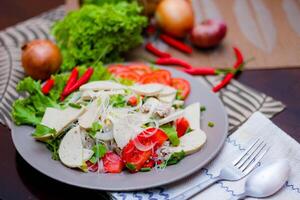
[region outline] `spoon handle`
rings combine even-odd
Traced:
[[[243,199],[247,196],[246,193],[242,193],[231,197],[229,200],[238,200]]]
[[[180,194],[170,199],[173,200],[177,200],[188,199],[192,197],[202,191],[210,186],[216,182],[220,180],[220,178],[218,177],[213,177],[215,178],[208,179],[187,190]]]

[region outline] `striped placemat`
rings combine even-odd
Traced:
[[[24,76],[24,72],[20,62],[21,53],[20,48],[24,43],[33,39],[53,39],[49,33],[49,30],[54,21],[60,19],[64,16],[64,5],[57,8],[8,28],[0,32],[0,122],[9,125],[11,122],[10,112],[12,103],[17,99],[20,98],[20,94],[17,93],[15,89],[17,84]],[[234,128],[239,126],[248,119],[251,114],[256,111],[260,111],[269,118],[278,113],[284,109],[284,105],[280,102],[260,92],[254,90],[234,80],[228,86],[219,92],[219,95],[227,110],[229,118],[229,128],[231,133]],[[213,77],[206,76],[208,77],[198,77],[198,79],[209,87],[210,87],[220,81],[221,77],[211,76]]]

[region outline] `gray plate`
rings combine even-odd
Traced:
[[[51,154],[44,144],[36,141],[31,137],[31,133],[35,130],[31,127],[27,126],[12,126],[12,136],[15,147],[21,156],[33,167],[42,173],[52,178],[65,183],[76,186],[92,189],[114,191],[125,191],[136,190],[155,187],[176,181],[196,172],[203,167],[214,158],[222,147],[226,138],[228,126],[227,116],[223,105],[217,96],[213,93],[204,85],[191,76],[181,72],[168,68],[174,77],[182,77],[189,81],[191,85],[191,92],[186,102],[188,104],[195,102],[199,102],[206,107],[206,111],[204,112],[201,124],[202,128],[207,134],[207,142],[201,150],[183,159],[179,164],[171,166],[160,172],[153,170],[150,172],[130,174],[127,171],[120,174],[107,174],[85,173],[78,170],[70,169],[64,166],[59,162],[51,159]],[[211,128],[207,126],[209,121],[215,122],[215,126]]]

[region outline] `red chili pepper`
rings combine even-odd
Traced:
[[[229,72],[220,83],[213,87],[213,92],[217,92],[224,87],[229,84],[231,80],[240,69],[242,66],[244,62],[244,60],[242,54],[238,48],[234,47],[233,48],[235,53],[236,59],[236,61],[233,67],[236,70],[233,72]]]
[[[49,78],[43,86],[41,90],[42,90],[43,94],[47,95],[47,93],[48,95],[50,91],[53,87],[55,83],[54,79],[50,78],[50,80]]]
[[[160,50],[155,47],[154,46],[152,43],[148,42],[145,47],[148,51],[159,57],[168,58],[166,57],[171,57],[171,55],[169,53],[165,52],[164,52]]]
[[[213,87],[213,92],[217,92],[228,84],[229,84],[231,80],[234,76],[234,74],[232,73],[228,73],[220,83]]]
[[[175,58],[171,57],[169,58],[160,58],[156,59],[155,64],[164,65],[178,65],[187,69],[192,69],[192,66],[188,63],[180,59]]]
[[[194,75],[215,75],[226,74],[232,71],[231,69],[216,69],[212,67],[195,67],[197,68],[187,69],[185,69],[181,70],[189,74]]]
[[[61,100],[63,100],[66,95],[67,97],[67,92],[71,86],[72,87],[76,82],[78,77],[78,70],[76,66],[72,71],[68,80],[66,86],[65,86],[61,96]]]
[[[91,68],[88,68],[84,74],[82,75],[80,79],[67,90],[66,95],[63,95],[66,97],[67,96],[76,90],[79,89],[80,86],[88,82],[93,73],[94,69],[93,71],[93,68],[89,67]]]
[[[194,75],[215,75],[220,73],[216,70],[217,69],[206,67],[202,67],[204,68],[200,67],[202,68],[198,67],[200,68],[184,69],[183,71],[189,74]]]
[[[169,36],[165,34],[160,34],[160,36],[159,36],[161,40],[162,40],[166,43],[175,48],[185,53],[190,54],[192,53],[192,48],[186,44]]]
[[[238,48],[234,47],[233,48],[233,49],[235,53],[236,58],[236,62],[234,66],[234,69],[238,69],[240,67],[242,67],[240,66],[244,63],[244,59],[241,52]]]

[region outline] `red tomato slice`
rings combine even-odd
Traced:
[[[190,91],[190,85],[188,81],[184,79],[180,78],[172,78],[172,87],[173,87],[179,91],[179,96],[183,99],[184,99],[189,95]]]
[[[128,68],[133,71],[140,75],[145,75],[143,74],[151,73],[152,71],[152,69],[148,66],[142,63],[135,63],[128,65]]]
[[[129,70],[125,65],[121,64],[115,64],[108,66],[108,71],[113,74],[116,74],[122,71],[129,71]]]
[[[131,106],[136,106],[138,101],[136,96],[131,96],[128,100],[128,104]]]
[[[143,166],[142,168],[153,168],[155,164],[154,160],[150,159],[151,160],[147,160]]]
[[[133,71],[128,71],[124,70],[126,71],[120,71],[115,74],[116,76],[122,78],[131,80],[137,82],[139,80],[140,76],[136,73]]]
[[[175,121],[177,134],[178,136],[179,137],[183,136],[185,134],[189,127],[189,122],[185,119],[187,118],[181,117],[183,118],[180,118]]]
[[[139,82],[143,84],[154,83],[158,83],[168,85],[172,84],[171,83],[171,73],[169,71],[165,70],[157,70],[153,72],[152,73],[143,75],[140,79]]]
[[[124,166],[124,164],[122,160],[119,155],[116,154],[112,152],[107,152],[102,159],[103,161],[104,171],[108,173],[120,173],[122,170]]]
[[[152,155],[153,149],[148,150],[146,151],[142,151],[138,149],[135,145],[135,144],[134,140],[132,140],[123,148],[122,153],[122,158],[125,164],[131,165],[131,166],[135,168],[130,170],[130,171],[135,172],[139,171],[150,157]],[[167,136],[162,130],[154,128],[148,128],[137,136],[138,137],[134,139],[138,139],[141,144],[146,146],[155,143],[154,150],[154,151],[162,145],[168,138]]]

